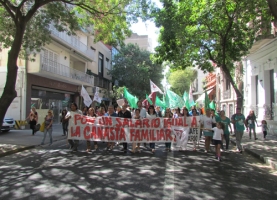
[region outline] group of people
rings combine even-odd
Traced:
[[[185,107],[173,109],[167,108],[161,111],[160,107],[155,107],[151,104],[147,109],[142,106],[142,101],[137,101],[137,109],[130,109],[125,102],[121,107],[119,106],[115,109],[113,105],[108,106],[107,110],[103,107],[97,108],[97,111],[92,107],[89,108],[85,107],[82,111],[78,109],[76,102],[70,105],[71,111],[63,110],[61,116],[61,121],[63,129],[63,135],[68,135],[68,122],[72,115],[72,113],[76,113],[92,117],[102,116],[106,116],[137,119],[162,117],[167,118],[178,118],[182,117],[187,119],[192,116],[199,116],[200,130],[200,137],[202,137],[202,132],[205,138],[205,152],[211,151],[210,146],[212,142],[215,146],[216,158],[221,162],[221,151],[229,151],[230,135],[234,130],[238,152],[242,152],[241,140],[245,129],[249,132],[249,137],[251,140],[252,132],[255,140],[257,139],[255,126],[258,125],[254,111],[251,110],[249,114],[246,118],[241,112],[240,108],[236,108],[236,113],[232,115],[231,119],[226,116],[224,110],[217,113],[211,109],[206,109],[204,114],[202,114],[202,110],[198,110],[193,106],[190,111]],[[48,110],[48,115],[45,116],[44,120],[45,126],[43,139],[41,143],[43,146],[47,133],[49,133],[50,141],[50,146],[52,143],[52,134],[53,114],[52,110]],[[35,133],[34,127],[38,120],[38,114],[33,107],[28,117],[33,136]],[[68,139],[68,141],[70,148],[73,152],[78,150],[79,140],[74,140]],[[140,143],[133,142],[132,145],[132,153],[140,152]],[[266,138],[268,128],[265,120],[263,120],[261,125],[264,136]],[[108,142],[106,149],[111,151],[118,143]],[[179,151],[183,151],[187,150],[187,143],[183,144],[179,144]],[[121,150],[126,153],[129,145],[123,141]],[[149,143],[149,149],[153,154],[155,151],[155,143]],[[92,151],[91,141],[86,141],[87,151],[88,152]],[[171,142],[165,144],[165,151],[172,151]],[[93,141],[94,149],[98,150],[98,145],[97,141]],[[196,151],[196,141],[193,139],[193,151]],[[147,147],[146,142],[143,147]]]

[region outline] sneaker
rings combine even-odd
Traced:
[[[206,150],[203,152],[208,153],[208,151]]]

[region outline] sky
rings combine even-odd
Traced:
[[[140,19],[139,22],[131,26],[131,29],[133,33],[137,33],[139,35],[148,35],[148,36],[152,41],[152,45],[153,51],[158,44],[158,40],[159,30],[155,25],[155,23],[150,21],[144,22],[143,23]],[[156,4],[160,9],[162,6],[162,5],[159,0],[151,0],[156,3]]]

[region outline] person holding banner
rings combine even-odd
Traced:
[[[215,123],[216,123],[215,118],[213,118],[209,115],[211,114],[210,109],[206,109],[206,115],[202,115],[200,119],[200,123],[203,125],[203,130],[205,131],[203,131],[205,138],[205,151],[206,153],[210,151],[210,145],[213,134],[213,132],[209,130],[213,129],[212,128],[212,124]]]
[[[170,108],[166,108],[164,118],[172,118],[172,114]],[[171,142],[166,142],[165,145],[165,149],[166,147],[165,151],[167,151],[171,152]]]
[[[140,115],[142,119],[145,118],[146,118],[146,111],[147,113],[146,109],[142,106],[142,102],[140,99],[137,103],[138,108],[140,111]],[[146,143],[144,143],[144,147],[146,148]]]
[[[114,109],[114,107],[115,106],[111,105],[108,107],[108,111],[107,114],[106,112],[104,116],[117,117],[118,116]],[[108,141],[106,150],[112,150],[114,148],[114,144],[116,143],[113,142],[109,142]]]
[[[96,117],[95,111],[93,107],[91,107],[88,109],[87,116],[92,117]],[[85,151],[90,152],[91,152],[91,144],[90,140],[87,140],[86,142],[87,146],[87,150]],[[96,151],[98,148],[97,141],[94,141],[94,147]]]
[[[82,111],[80,109],[79,111],[76,103],[72,103],[70,107],[71,109],[71,111],[68,111],[65,118],[66,120],[70,120],[71,118],[71,113],[75,113],[80,114],[82,115]],[[69,139],[68,141],[70,145],[70,150],[71,148],[72,152],[76,152],[79,144],[79,140],[75,140]]]
[[[122,110],[118,113],[118,117],[125,118],[130,118],[130,119],[132,118],[131,113],[131,112],[127,110],[127,105],[125,102],[122,106]],[[121,150],[122,151],[125,153],[127,153],[127,149],[128,145],[127,142],[124,142],[122,143],[123,147]]]
[[[135,153],[136,151],[136,150],[140,153],[141,152],[140,149],[140,143],[133,142],[132,149],[132,151],[130,152]],[[139,120],[143,118],[140,116],[140,109],[136,108],[138,109],[135,109],[135,113],[133,117],[133,119]]]
[[[155,110],[153,105],[150,105],[148,108],[148,112],[146,114],[146,118],[151,119],[158,117]],[[150,148],[153,154],[155,151],[155,143],[149,143]]]

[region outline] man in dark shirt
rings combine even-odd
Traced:
[[[131,112],[127,110],[127,105],[125,102],[122,106],[122,110],[118,113],[118,117],[125,118],[130,118],[130,119],[132,118],[131,113]],[[123,145],[122,151],[124,151],[124,153],[127,153],[127,142],[124,142],[122,143]]]

